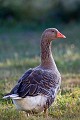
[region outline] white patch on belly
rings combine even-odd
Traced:
[[[46,106],[47,97],[42,95],[37,95],[39,96],[30,97],[32,96],[27,96],[26,98],[22,98],[16,97],[17,98],[12,98],[13,100],[14,105],[15,103],[16,108],[20,110],[28,111],[31,110],[29,111],[34,110],[34,112],[43,111],[44,107],[45,104]]]

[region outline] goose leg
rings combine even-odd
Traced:
[[[47,120],[48,118],[48,109],[46,107],[44,110],[44,116]]]
[[[26,116],[29,117],[30,114],[26,112]]]

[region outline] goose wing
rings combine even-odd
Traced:
[[[32,69],[28,71],[19,79],[19,80],[16,86],[12,89],[11,94],[17,94],[18,96],[23,98],[27,96],[35,96],[41,94],[49,96],[54,95],[55,90],[59,84],[60,77],[55,73],[53,73],[49,71],[40,69],[36,70],[32,70]]]

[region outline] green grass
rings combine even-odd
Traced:
[[[40,62],[40,56],[39,58],[40,52],[40,39],[41,31],[30,31],[18,29],[19,30],[14,29],[16,30],[11,30],[5,31],[6,30],[1,31],[0,29],[0,120],[26,120],[40,120],[40,119],[44,120],[42,113],[39,113],[38,115],[26,117],[26,115],[24,112],[20,112],[16,110],[12,102],[12,100],[3,100],[2,98],[4,94],[8,93],[11,89],[16,83],[19,78],[28,68],[37,66]],[[79,28],[80,30],[80,25],[78,24],[71,24],[67,26],[64,26],[64,30],[61,30],[63,34],[64,33],[66,35],[67,39],[59,40],[54,41],[52,45],[53,46],[52,50],[54,57],[55,60],[59,70],[61,72],[62,76],[62,80],[61,89],[58,95],[56,100],[49,109],[49,120],[79,120],[80,118],[80,43],[79,41],[80,37]]]

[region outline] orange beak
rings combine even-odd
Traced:
[[[63,34],[58,31],[57,34],[57,38],[66,38]]]

